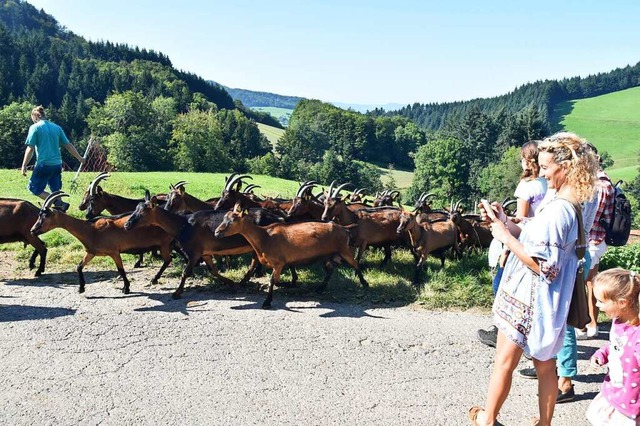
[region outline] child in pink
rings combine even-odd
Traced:
[[[614,268],[600,273],[595,278],[593,288],[598,307],[612,319],[609,343],[600,349],[592,356],[591,361],[594,366],[609,366],[600,393],[594,398],[587,411],[587,419],[594,425],[600,426],[604,425],[629,426],[640,425],[640,277],[632,271],[619,268]]]

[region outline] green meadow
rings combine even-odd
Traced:
[[[640,151],[640,87],[637,87],[596,97],[566,102],[560,105],[555,112],[556,117],[562,129],[576,133],[593,143],[599,150],[608,152],[615,162],[607,171],[613,180],[631,181],[638,173],[638,159]]]

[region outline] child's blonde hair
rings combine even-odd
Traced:
[[[614,268],[599,273],[594,280],[594,287],[601,289],[603,297],[607,300],[614,301],[623,299],[628,301],[629,305],[637,315],[640,313],[640,278],[637,273],[621,268]]]

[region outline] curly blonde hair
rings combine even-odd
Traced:
[[[566,174],[567,184],[573,188],[578,202],[584,202],[592,199],[594,194],[595,184],[597,180],[596,175],[598,168],[598,162],[594,153],[588,146],[586,141],[573,133],[565,132],[559,132],[543,140],[538,146],[539,152],[547,152],[552,154],[554,162],[566,168]]]

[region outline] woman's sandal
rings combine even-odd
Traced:
[[[480,426],[480,425],[477,421],[478,415],[481,411],[485,411],[482,407],[476,406],[474,406],[469,409],[468,416],[473,426]]]
[[[541,420],[537,417],[532,417],[531,421],[531,425],[534,426],[538,426],[540,421]]]

